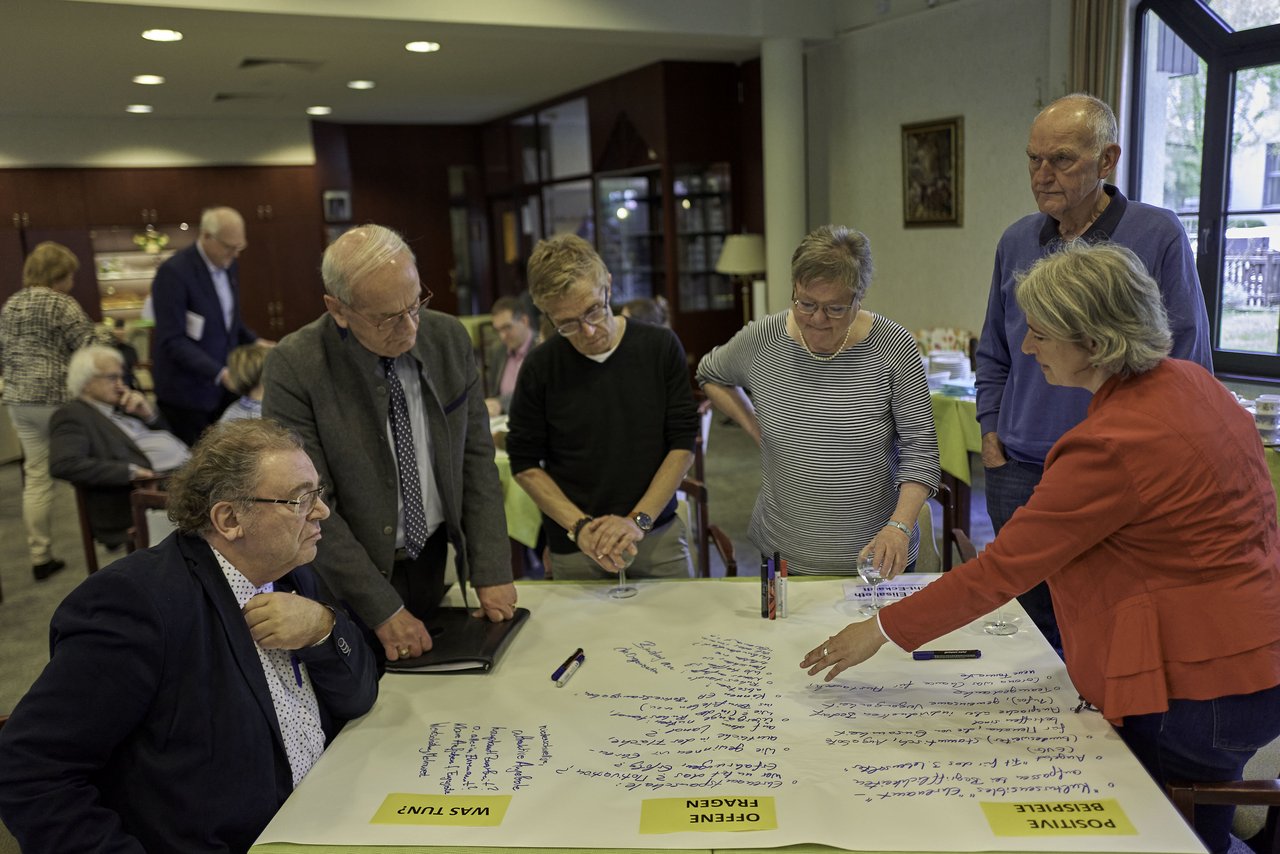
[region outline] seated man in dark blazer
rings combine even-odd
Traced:
[[[111,548],[125,543],[131,522],[129,496],[133,481],[173,470],[186,461],[190,453],[186,445],[166,429],[167,425],[141,393],[126,386],[123,381],[124,361],[118,349],[94,344],[75,352],[68,366],[67,385],[73,400],[59,408],[50,419],[50,474],[85,488],[88,513],[94,538]]]
[[[0,732],[0,817],[25,851],[245,852],[346,721],[369,711],[378,693],[373,655],[348,615],[317,600],[318,579],[310,566],[328,509],[316,470],[295,435],[271,421],[245,420],[212,427],[170,483],[168,512],[179,530],[151,549],[129,555],[82,582],[59,607],[51,623],[51,661]]]

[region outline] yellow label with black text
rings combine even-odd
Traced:
[[[1073,836],[1088,835],[1105,836],[1138,834],[1115,798],[1098,800],[1058,802],[982,802],[981,806],[992,830],[996,836]]]
[[[481,796],[453,795],[430,795],[399,793],[392,793],[386,797],[370,822],[380,824],[421,825],[467,827],[488,827],[501,825],[511,799],[511,795]]]
[[[640,834],[660,834],[691,831],[698,832],[712,832],[772,830],[777,828],[774,797],[750,797],[690,798],[664,798],[646,799],[641,802]]]

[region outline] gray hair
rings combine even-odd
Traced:
[[[1099,155],[1106,146],[1118,143],[1118,127],[1115,115],[1111,107],[1104,101],[1088,93],[1076,92],[1054,100],[1037,115],[1037,120],[1048,112],[1057,108],[1075,108],[1083,112],[1084,124],[1090,136],[1090,143],[1095,155]]]
[[[253,503],[249,500],[259,484],[261,459],[269,453],[305,450],[297,434],[270,419],[248,419],[217,423],[207,429],[192,449],[191,458],[169,479],[167,511],[170,519],[181,532],[192,534],[207,533],[212,529],[211,510],[218,502],[231,502],[239,512],[247,512]]]
[[[323,257],[321,271],[326,293],[346,305],[352,304],[354,286],[381,267],[404,255],[412,263],[416,263],[416,257],[401,235],[392,229],[379,225],[369,224],[348,230],[326,248]]]
[[[93,380],[98,371],[97,362],[102,359],[110,360],[120,367],[124,367],[124,359],[121,353],[113,347],[99,344],[91,344],[74,352],[68,364],[66,383],[67,389],[72,398],[78,398],[87,384]]]
[[[221,206],[207,208],[202,211],[200,226],[201,233],[216,237],[220,234],[223,227],[230,222],[238,220],[243,224],[243,218],[234,208]]]
[[[530,295],[535,305],[543,312],[547,302],[562,297],[577,284],[585,282],[597,287],[608,288],[609,274],[604,262],[589,243],[575,234],[567,233],[542,240],[535,247],[529,260],[527,269]]]
[[[810,232],[801,242],[792,256],[791,275],[794,285],[805,286],[820,281],[842,285],[852,291],[855,299],[862,300],[869,288],[874,270],[868,238],[862,233],[841,225],[824,225]]]
[[[1107,243],[1093,245],[1077,240],[1036,263],[1029,271],[1019,277],[1015,296],[1024,313],[1046,336],[1085,347],[1094,346],[1089,364],[1111,374],[1130,375],[1148,372],[1170,353],[1172,341],[1166,310],[1158,286],[1136,254],[1124,247]]]

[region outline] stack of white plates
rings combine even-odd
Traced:
[[[1272,394],[1259,395],[1255,403],[1255,423],[1264,444],[1275,444],[1280,433],[1280,395]]]
[[[957,351],[940,350],[929,353],[927,374],[946,373],[949,379],[958,380],[968,380],[970,373],[970,363],[967,354]]]

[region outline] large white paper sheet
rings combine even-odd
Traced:
[[[928,646],[983,650],[980,660],[918,661],[888,644],[869,661],[826,684],[797,667],[806,651],[858,616],[859,600],[846,600],[843,580],[791,581],[789,619],[761,620],[758,584],[732,581],[638,582],[639,594],[630,600],[608,599],[605,585],[545,582],[520,584],[520,601],[533,615],[490,676],[388,674],[374,710],[344,730],[258,840],[307,844],[585,848],[767,848],[808,842],[863,851],[1060,851],[1201,852],[1203,848],[1098,713],[1072,711],[1079,701],[1060,662],[1034,628],[1009,637],[988,637],[976,622]],[[1135,832],[1097,835],[1040,830],[1019,836],[997,835],[983,805],[1096,803],[1113,798]],[[511,796],[498,824],[481,828],[370,823],[389,795]],[[663,833],[642,832],[642,813],[663,797],[730,805],[718,814],[759,814],[772,807],[777,829],[737,831],[729,824]],[[584,649],[587,661],[563,689],[549,676],[576,646]],[[1029,817],[1065,829],[1089,816],[1056,811]]]

